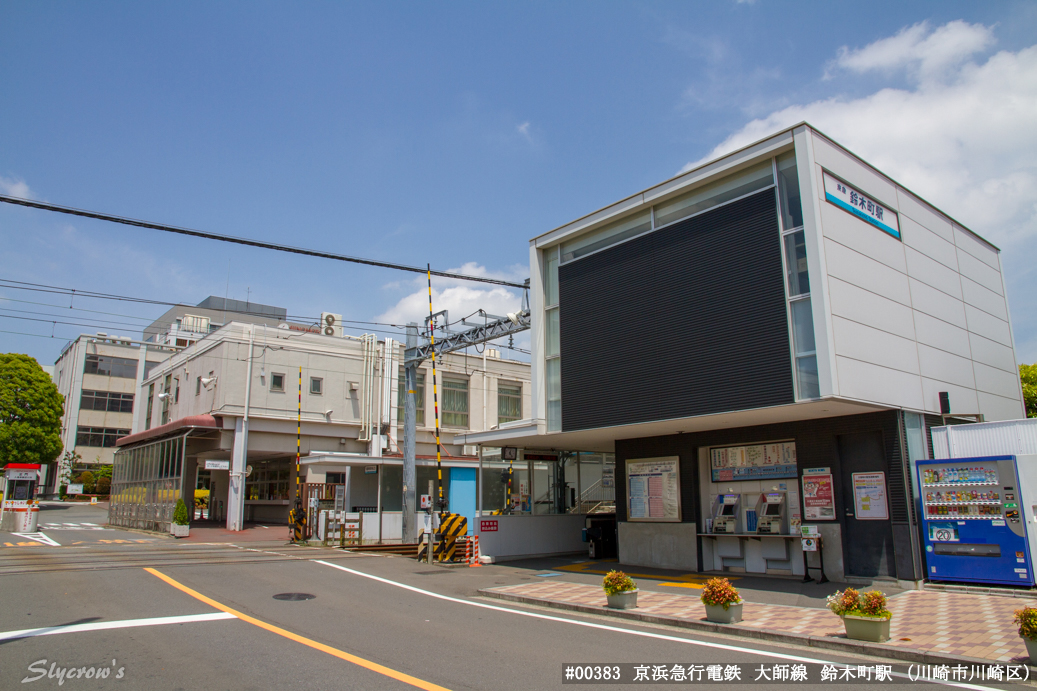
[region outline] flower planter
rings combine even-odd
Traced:
[[[185,538],[189,536],[190,525],[180,525],[173,523],[170,527],[170,531],[173,536],[179,538]]]
[[[884,642],[890,639],[890,618],[865,617],[847,614],[843,618],[846,634],[849,639],[873,642]]]
[[[617,609],[631,609],[637,607],[637,598],[638,590],[625,591],[609,595],[607,593],[607,607]]]
[[[736,623],[742,620],[742,610],[743,602],[729,604],[729,606],[726,610],[722,605],[714,605],[704,604],[706,611],[706,617],[708,621],[716,623],[726,623],[724,624]]]
[[[1037,664],[1037,640],[1024,637],[1022,637],[1024,643],[1030,660],[1031,664]]]

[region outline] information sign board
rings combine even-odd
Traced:
[[[889,520],[884,472],[873,472],[871,473],[852,473],[855,508],[855,516],[857,520]]]
[[[813,473],[802,476],[803,492],[804,520],[812,521],[821,520],[836,520],[834,504],[834,493],[833,476],[829,473]]]
[[[713,482],[737,481],[797,477],[796,449],[794,441],[763,444],[714,448],[710,450],[712,478]]]
[[[629,521],[681,522],[679,470],[679,457],[661,457],[661,458],[635,459],[626,461],[627,487],[627,516]]]

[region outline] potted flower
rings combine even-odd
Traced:
[[[701,600],[706,607],[706,620],[717,623],[735,623],[742,620],[742,606],[744,602],[737,591],[727,578],[711,578],[705,584],[702,591]]]
[[[890,621],[892,614],[887,608],[887,597],[877,589],[863,594],[852,588],[848,588],[844,591],[838,591],[827,598],[827,607],[834,613],[843,619],[847,638],[873,642],[884,642],[889,639]]]
[[[1014,612],[1014,621],[1018,626],[1019,635],[1023,638],[1031,663],[1037,661],[1037,608],[1033,607],[1025,607]]]
[[[173,536],[178,538],[183,537],[188,537],[190,519],[187,508],[182,498],[177,500],[173,514],[173,521],[171,525],[170,531]]]
[[[622,571],[610,570],[603,580],[603,588],[607,597],[608,607],[618,609],[631,609],[637,607],[637,598],[638,590],[634,581]]]

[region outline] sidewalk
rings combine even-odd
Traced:
[[[222,543],[265,542],[279,541],[286,544],[290,539],[290,527],[286,525],[276,525],[268,526],[252,523],[245,523],[243,531],[230,531],[225,528],[223,522],[215,523],[195,520],[191,525],[189,537],[179,539],[185,542]]]
[[[755,603],[747,600],[743,608],[743,622],[732,625],[717,625],[705,621],[705,610],[697,594],[673,594],[640,589],[636,610],[609,610],[600,585],[553,580],[484,589],[478,592],[485,596],[525,603],[764,639],[778,640],[817,647],[841,649],[930,664],[956,664],[962,662],[1028,662],[1025,647],[1012,622],[1013,612],[1031,602],[1021,598],[932,591],[905,591],[890,597],[889,608],[893,613],[890,639],[885,645],[847,640],[840,619],[829,611],[818,607]],[[846,585],[831,583],[824,587],[832,592]]]

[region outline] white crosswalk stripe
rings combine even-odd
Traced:
[[[107,528],[91,523],[44,523],[40,525],[40,530],[110,530]]]

